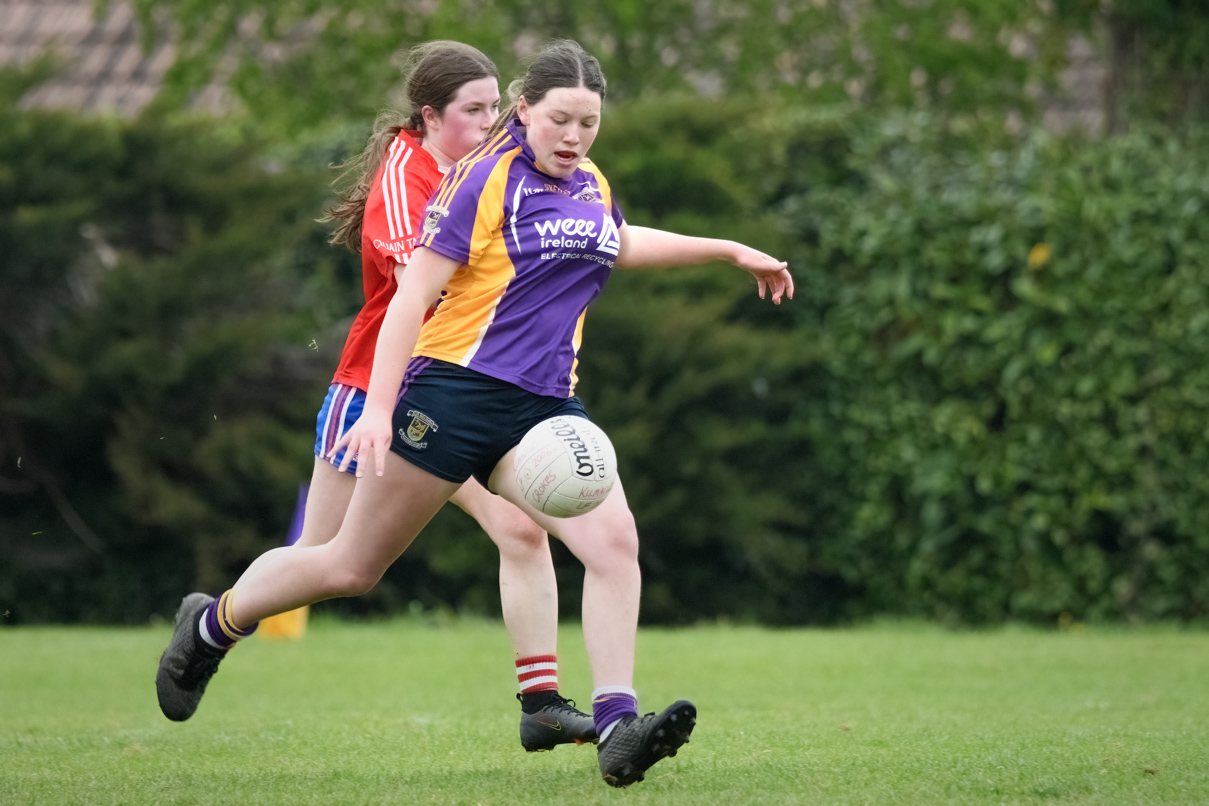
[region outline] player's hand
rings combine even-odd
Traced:
[[[377,476],[384,476],[386,455],[389,450],[393,435],[392,412],[373,412],[366,408],[361,416],[328,453],[327,458],[334,458],[342,448],[347,448],[339,468],[344,473],[354,458],[359,462],[355,475],[359,478],[364,475],[366,465],[372,455]]]
[[[741,244],[736,244],[736,251],[730,261],[736,266],[750,273],[757,281],[759,297],[764,300],[767,291],[771,293],[774,304],[780,304],[783,296],[792,299],[794,291],[793,279],[787,268],[787,263],[776,259],[764,253]]]

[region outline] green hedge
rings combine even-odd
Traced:
[[[660,274],[618,272],[588,317],[580,373],[583,399],[613,438],[642,537],[645,622],[674,623],[720,618],[798,625],[892,612],[958,622],[1203,618],[1209,590],[1209,480],[1208,262],[1209,138],[1139,134],[1099,141],[987,136],[974,120],[793,112],[749,102],[659,99],[615,108],[592,154],[610,177],[631,222],[744,240],[792,259],[798,298],[777,308],[758,300],[746,277],[718,266]],[[312,220],[327,177],[266,161],[262,151],[203,124],[101,123],[8,111],[0,140],[0,350],[0,607],[18,621],[138,621],[167,612],[186,588],[221,589],[285,533],[297,484],[309,476],[312,420],[343,337],[337,321],[357,308],[356,263],[328,245]],[[331,606],[355,614],[441,606],[498,614],[497,553],[468,517],[444,512],[370,596]],[[564,616],[578,614],[582,568],[556,547]],[[64,518],[66,500],[105,547],[94,552]]]
[[[902,612],[963,621],[1136,618],[1198,618],[1209,604],[1209,377],[1209,138],[1137,134],[1103,141],[1058,140],[1038,133],[1010,147],[969,147],[930,122],[904,119],[853,141],[848,160],[860,179],[786,198],[784,212],[802,246],[794,253],[801,280],[799,336],[818,340],[822,358],[815,388],[800,388],[791,421],[805,430],[814,473],[826,478],[818,503],[802,501],[828,525],[814,562],[860,590],[849,603],[858,612]]]
[[[82,120],[65,114],[17,111],[8,103],[0,114],[0,481],[0,611],[12,611],[7,623],[38,621],[145,622],[151,612],[170,612],[183,589],[226,585],[254,555],[281,540],[301,475],[309,469],[306,431],[323,392],[307,343],[321,333],[332,279],[324,280],[324,255],[332,255],[311,221],[324,194],[314,173],[274,171],[257,145],[231,138],[212,122]]]

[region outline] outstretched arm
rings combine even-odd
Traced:
[[[340,470],[345,470],[353,458],[360,454],[357,475],[361,476],[372,451],[376,474],[380,476],[385,472],[385,458],[392,439],[392,420],[397,396],[419,334],[424,314],[440,294],[458,267],[459,263],[422,246],[415,250],[406,269],[401,265],[396,268],[398,287],[388,306],[376,344],[370,382],[362,415],[331,451],[330,456],[336,455],[342,447],[348,446]]]
[[[756,279],[760,298],[764,299],[766,290],[770,292],[774,303],[779,305],[783,296],[792,299],[794,290],[793,280],[784,261],[779,261],[766,254],[734,241],[680,235],[662,230],[623,224],[620,228],[621,247],[616,265],[621,268],[648,269],[701,264],[716,260],[726,261],[748,272]]]

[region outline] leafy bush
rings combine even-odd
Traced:
[[[1204,481],[1209,395],[1205,206],[1209,203],[1209,143],[1203,135],[1136,134],[1102,141],[988,137],[973,118],[853,117],[842,110],[805,113],[747,102],[663,98],[616,107],[593,152],[633,223],[743,240],[792,259],[798,298],[777,308],[757,299],[746,277],[719,266],[656,274],[618,272],[586,320],[580,394],[617,446],[627,493],[643,538],[644,621],[669,623],[721,618],[797,624],[895,612],[955,621],[1202,618],[1209,593],[1209,483]],[[276,169],[258,149],[202,124],[80,122],[60,115],[8,112],[0,129],[1,310],[0,602],[22,620],[138,621],[170,610],[184,589],[227,587],[253,557],[281,540],[298,483],[309,475],[313,417],[343,338],[335,322],[356,308],[357,263],[327,245],[312,220],[328,179],[299,168]],[[347,613],[390,612],[416,603],[498,613],[497,553],[471,520],[452,511],[441,515],[370,596],[334,605]],[[556,547],[564,616],[578,613],[581,567]]]
[[[323,271],[305,279],[334,254],[315,260],[309,241],[322,238],[310,220],[323,196],[323,180],[305,172],[276,173],[256,146],[232,139],[211,122],[82,121],[63,114],[21,113],[6,104],[0,127],[0,239],[4,244],[0,279],[0,462],[0,599],[18,620],[143,621],[150,612],[169,611],[184,588],[220,586],[253,555],[281,541],[298,481],[309,468],[307,428],[323,389],[308,342],[330,316]]]
[[[956,620],[1050,619],[1064,612],[1088,619],[1200,617],[1209,603],[1209,486],[1204,479],[1209,376],[1203,357],[1209,346],[1209,261],[1202,247],[1209,237],[1209,141],[1203,136],[1136,135],[1099,141],[1061,140],[1037,134],[1011,148],[970,148],[929,124],[900,119],[870,137],[855,139],[849,160],[863,180],[790,197],[784,209],[801,240],[801,336],[819,339],[823,367],[819,388],[802,388],[795,415],[828,488],[820,516],[831,531],[816,562],[861,590],[850,604],[858,612],[906,612]]]

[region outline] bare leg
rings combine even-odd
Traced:
[[[477,520],[500,551],[500,586],[503,617],[518,659],[556,653],[557,645],[558,603],[557,584],[546,532],[512,503],[487,491],[472,477],[449,499]]]
[[[347,513],[335,538],[322,546],[277,548],[262,555],[240,577],[233,589],[233,622],[242,628],[272,615],[329,598],[360,595],[369,591],[458,487],[413,465],[394,454],[387,453],[385,476],[368,474],[357,482]]]
[[[356,485],[356,478],[353,474],[340,472],[328,462],[316,457],[306,503],[302,533],[294,545],[302,547],[323,545],[335,537],[344,519]]]
[[[620,479],[604,503],[590,513],[567,519],[552,518],[537,511],[523,499],[512,473],[515,448],[501,459],[490,479],[491,487],[518,506],[539,525],[562,540],[586,568],[582,606],[584,637],[592,668],[595,687],[610,686],[632,687],[635,643],[642,577],[638,564],[638,537],[635,522],[629,510]]]
[[[517,658],[557,653],[557,585],[546,532],[510,502],[487,491],[471,477],[449,500],[475,518],[499,549],[501,598],[504,621],[513,643]],[[335,537],[343,521],[357,483],[355,475],[341,472],[325,461],[316,457],[305,513],[303,532],[295,546],[310,547],[323,545]]]

